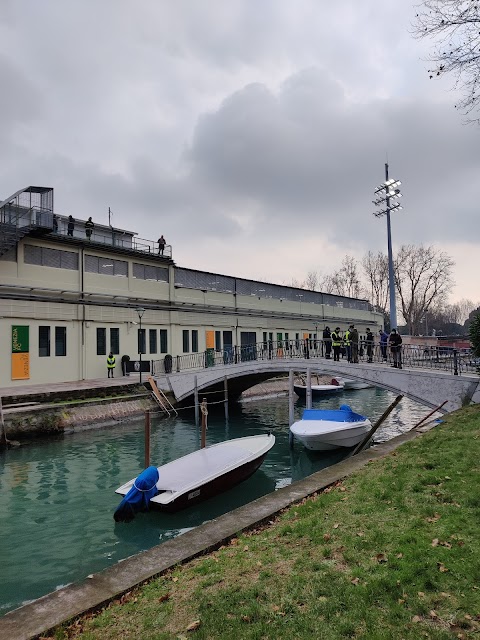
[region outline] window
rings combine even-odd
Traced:
[[[128,277],[128,262],[124,261],[107,258],[108,257],[103,258],[86,254],[85,257],[85,272],[96,273],[104,275],[110,275],[120,277]]]
[[[67,356],[66,343],[66,332],[67,334],[66,327],[59,326],[61,327],[55,327],[55,356]]]
[[[198,353],[198,330],[192,330],[192,352],[196,353],[197,351]]]
[[[133,262],[133,278],[145,280],[164,282],[169,282],[169,274],[168,269],[161,267],[146,265]]]
[[[138,329],[138,353],[145,354],[146,352],[146,330],[144,329]]]
[[[97,338],[97,355],[106,355],[107,351],[106,350],[106,328],[97,328],[96,332]]]
[[[182,332],[183,352],[184,353],[189,353],[190,349],[189,344],[189,331],[187,330],[183,330]]]
[[[219,331],[215,331],[215,349],[218,353],[219,352],[222,350],[221,339],[221,332]]]
[[[149,332],[149,350],[150,354],[156,354],[157,352],[157,330],[155,329],[150,329]]]
[[[50,357],[50,326],[39,326],[39,357]]]
[[[54,249],[26,244],[24,248],[24,262],[28,264],[65,269],[78,270],[78,254],[73,252]]]
[[[117,355],[120,353],[119,336],[119,328],[111,328],[110,331],[110,350],[113,354]]]
[[[168,352],[168,348],[167,331],[166,329],[160,329],[160,352],[163,354]]]

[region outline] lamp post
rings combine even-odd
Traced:
[[[139,318],[139,330],[137,342],[138,342],[139,359],[140,365],[140,384],[142,384],[142,327],[142,318],[145,312],[145,308],[140,307],[135,308]]]
[[[388,163],[385,163],[385,180],[374,192],[378,199],[372,201],[377,206],[386,207],[373,213],[377,218],[386,215],[387,221],[388,259],[389,273],[389,287],[390,309],[390,329],[397,328],[397,313],[396,308],[395,285],[392,251],[391,229],[390,212],[400,210],[403,208],[396,199],[402,196],[399,188],[401,182],[393,179],[389,179]]]

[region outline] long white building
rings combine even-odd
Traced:
[[[362,335],[368,325],[373,331],[382,325],[382,315],[372,311],[367,301],[183,268],[174,263],[170,245],[159,255],[157,242],[138,238],[134,232],[95,223],[91,236],[87,237],[85,220],[69,221],[68,216],[54,213],[53,188],[31,186],[18,191],[0,204],[0,387],[99,378],[107,375],[106,359],[110,350],[117,356],[116,376],[121,375],[120,362],[122,354],[138,361],[140,348],[145,362],[162,360],[166,354],[174,356],[198,353],[211,349],[225,353],[237,346],[265,342],[281,342],[320,337],[324,326],[347,328],[353,321]]]

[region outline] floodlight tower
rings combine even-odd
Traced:
[[[397,328],[397,319],[395,290],[395,283],[392,252],[391,229],[390,212],[404,209],[396,199],[402,196],[399,189],[401,182],[393,179],[389,179],[388,163],[385,163],[385,182],[376,188],[374,193],[378,198],[372,202],[377,206],[386,207],[373,213],[377,218],[386,215],[387,221],[388,255],[389,277],[390,315],[390,328]],[[390,203],[393,199],[393,204]]]

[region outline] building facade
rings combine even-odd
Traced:
[[[382,327],[382,315],[372,311],[367,301],[183,268],[174,264],[170,245],[160,253],[156,242],[138,238],[134,232],[96,224],[88,236],[84,220],[72,220],[53,211],[53,189],[27,186],[0,204],[0,387],[99,378],[107,375],[106,356],[112,351],[117,359],[115,375],[121,375],[120,358],[127,354],[132,361],[139,360],[139,349],[145,362],[161,360],[168,354],[173,356],[200,353],[210,349],[227,352],[235,347],[270,341],[281,342],[320,337],[325,326],[346,328],[354,322],[362,335],[368,325],[373,330]]]

